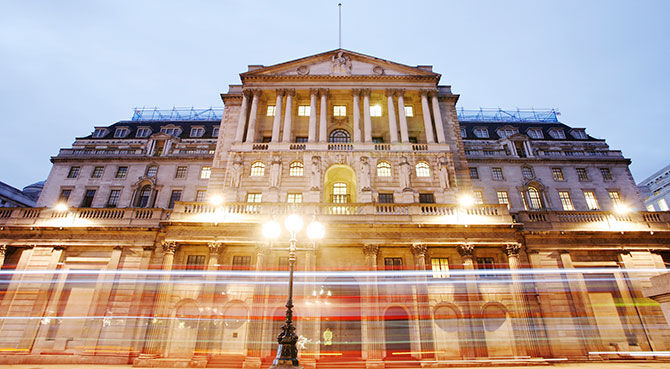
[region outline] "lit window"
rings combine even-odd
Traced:
[[[378,196],[378,203],[394,203],[394,197],[393,193],[379,193]]]
[[[576,172],[578,176],[579,181],[587,181],[589,180],[588,175],[586,168],[576,168]]]
[[[381,117],[382,115],[382,109],[381,105],[374,105],[370,106],[370,116],[373,117]]]
[[[185,270],[204,270],[205,268],[206,255],[188,255],[186,261]]]
[[[212,137],[218,137],[220,128],[218,127],[214,127],[212,133]]]
[[[498,203],[507,205],[507,206],[509,210],[510,205],[509,204],[509,200],[508,193],[505,191],[497,191],[497,195]]]
[[[93,132],[92,137],[96,138],[100,138],[105,136],[108,132],[108,130],[106,129],[95,129],[94,134]]]
[[[600,170],[603,180],[607,181],[611,181],[613,179],[612,176],[611,172],[609,168],[600,168]]]
[[[406,117],[414,117],[413,106],[407,106],[407,104],[404,108]]]
[[[159,166],[152,165],[147,168],[146,175],[148,177],[155,177],[157,173],[158,167]]]
[[[430,166],[425,162],[420,162],[416,164],[415,168],[417,177],[430,177]]]
[[[502,168],[498,167],[495,167],[491,169],[492,171],[492,176],[493,180],[501,181],[505,180],[504,179]]]
[[[550,130],[549,129],[549,134],[555,139],[565,139],[565,134],[563,130],[561,129],[554,128]]]
[[[190,137],[202,137],[204,134],[204,128],[200,127],[192,127],[190,133]]]
[[[301,105],[299,106],[298,107],[298,116],[310,116],[311,112],[311,107],[308,105]]]
[[[121,138],[125,137],[129,133],[129,129],[125,128],[117,128],[114,133],[114,138]]]
[[[201,168],[200,177],[202,179],[209,179],[211,176],[211,167],[209,166],[204,166]]]
[[[342,105],[337,105],[333,106],[333,115],[336,117],[342,117],[346,116],[346,106]]]
[[[206,190],[198,190],[196,193],[195,201],[198,202],[204,202],[206,198]]]
[[[469,170],[470,178],[473,179],[479,179],[478,169],[475,167],[470,167]]]
[[[533,187],[529,187],[528,192],[529,200],[531,209],[537,210],[542,208],[542,203],[539,191]]]
[[[111,189],[108,199],[106,207],[110,208],[114,208],[117,207],[120,196],[121,190],[116,189],[112,190]]]
[[[128,167],[124,166],[119,166],[115,175],[115,178],[121,179],[126,177],[128,169]]]
[[[614,206],[615,205],[619,205],[621,204],[621,200],[620,193],[617,191],[608,191],[608,194]]]
[[[525,166],[523,167],[522,168],[522,176],[527,179],[530,179],[535,177],[534,172],[532,167],[529,167]]]
[[[648,211],[655,211],[654,205],[653,204],[650,204],[646,205],[647,212]]]
[[[171,194],[170,199],[168,204],[168,208],[170,209],[174,208],[175,202],[180,201],[182,193],[182,191],[180,190],[173,190]]]
[[[475,202],[475,204],[481,205],[484,204],[483,194],[482,191],[473,191],[473,195]]]
[[[377,176],[380,177],[389,177],[392,175],[391,166],[388,162],[384,161],[382,161],[377,164]]]
[[[346,183],[341,182],[337,182],[333,184],[333,197],[332,202],[335,203],[348,203],[349,201],[349,197],[347,193],[347,187]]]
[[[176,170],[175,177],[175,178],[182,179],[186,178],[187,174],[187,167],[185,166],[178,166]]]
[[[246,202],[249,203],[260,203],[262,199],[262,194],[260,193],[248,193],[247,195]]]
[[[268,105],[267,108],[266,116],[275,116],[275,105]]]
[[[431,258],[432,276],[434,278],[449,278],[449,267],[448,258]]]
[[[251,167],[251,176],[264,176],[264,172],[265,166],[262,162],[258,161],[259,162],[254,162]]]
[[[232,264],[233,270],[241,270],[248,269],[251,265],[251,256],[247,255],[235,255],[232,260]]]
[[[587,207],[590,210],[597,210],[600,208],[599,207],[594,191],[584,191],[584,196],[586,201]]]
[[[289,175],[292,176],[303,176],[304,174],[304,166],[302,162],[300,161],[295,161],[290,164],[289,171]]]
[[[579,139],[587,139],[587,137],[586,133],[582,130],[573,130],[570,132],[574,138]]]
[[[467,137],[467,133],[465,128],[463,127],[459,130],[461,130],[461,136],[462,138],[466,138]]]
[[[71,167],[70,168],[67,177],[68,178],[77,178],[79,174],[80,170],[80,167],[78,166],[73,166]]]
[[[95,166],[91,174],[91,178],[101,178],[103,174],[104,168],[105,167],[99,166]]]
[[[555,181],[564,181],[564,176],[561,168],[552,168],[552,172],[553,178]]]
[[[568,191],[558,191],[559,196],[562,206],[563,210],[570,211],[574,210],[574,206],[569,193]]]
[[[659,199],[657,202],[661,211],[668,211],[669,209],[668,205],[665,199]]]
[[[303,199],[303,197],[302,193],[288,193],[287,196],[287,203],[302,203]]]
[[[487,128],[483,128],[479,127],[478,128],[474,128],[473,132],[476,137],[481,138],[489,138],[489,134]]]
[[[151,130],[150,128],[142,127],[143,128],[138,128],[136,132],[136,137],[138,138],[142,138],[147,137],[151,134]]]
[[[527,130],[527,133],[530,138],[537,139],[541,139],[543,138],[543,134],[541,130],[541,129],[536,128],[532,128]]]

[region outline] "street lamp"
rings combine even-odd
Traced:
[[[297,233],[303,228],[304,224],[302,217],[296,214],[291,214],[285,220],[285,226],[289,233],[289,275],[288,298],[286,304],[286,308],[285,323],[282,327],[281,333],[277,336],[278,344],[277,354],[270,369],[289,368],[299,368],[298,353],[296,344],[298,340],[293,323],[293,276],[296,258],[296,253]],[[277,221],[271,220],[264,224],[262,230],[264,237],[271,240],[277,239],[281,233],[281,226]],[[307,234],[309,238],[315,241],[324,237],[325,231],[324,226],[320,223],[316,221],[312,221],[307,228]]]

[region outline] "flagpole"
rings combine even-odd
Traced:
[[[341,23],[341,11],[342,3],[338,3],[339,19],[339,39],[338,48],[341,49],[342,44],[342,40]]]

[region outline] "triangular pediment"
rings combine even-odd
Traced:
[[[242,78],[248,77],[277,76],[332,76],[343,77],[350,76],[354,77],[365,76],[408,76],[435,77],[439,78],[439,74],[433,72],[426,67],[420,67],[410,66],[342,49],[337,49],[331,51],[271,66],[260,67],[241,74]]]

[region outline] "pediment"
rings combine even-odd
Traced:
[[[332,76],[336,77],[359,76],[407,76],[434,77],[439,78],[440,75],[425,68],[405,65],[366,55],[342,49],[335,50],[287,62],[265,67],[261,67],[241,74],[241,77],[286,76],[302,77],[307,76]]]

